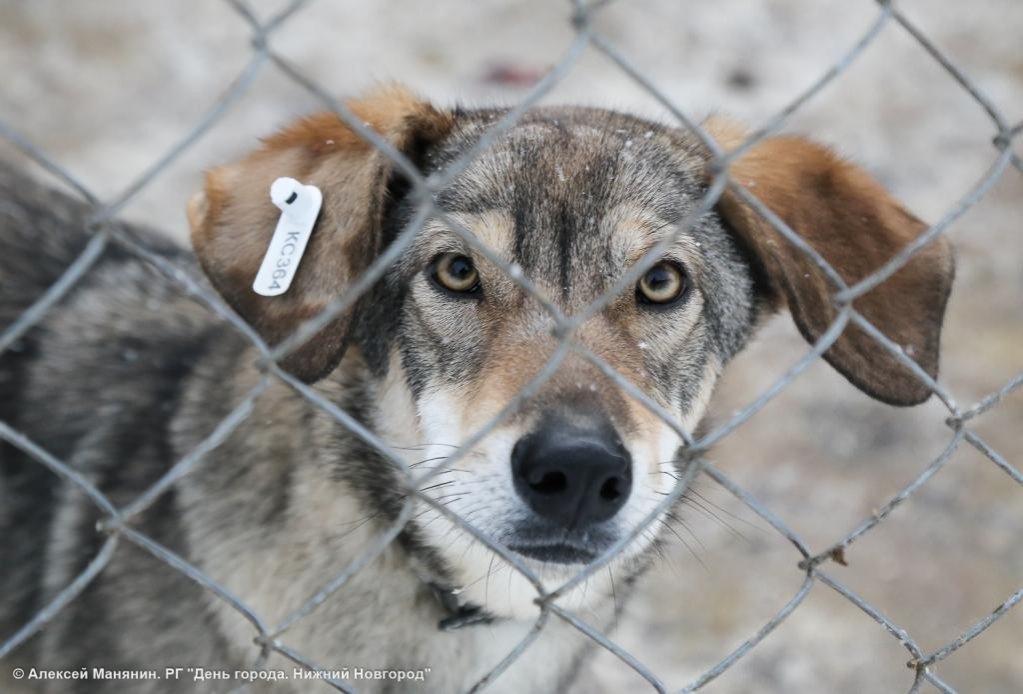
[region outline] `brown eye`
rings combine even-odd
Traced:
[[[466,256],[455,253],[445,253],[433,261],[432,277],[437,284],[448,291],[458,293],[473,293],[479,290],[479,275],[471,259]]]
[[[686,287],[686,279],[682,269],[676,264],[666,261],[662,261],[651,267],[641,278],[636,288],[637,298],[641,303],[665,305],[675,302],[682,296]]]

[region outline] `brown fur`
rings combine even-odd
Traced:
[[[925,231],[928,226],[905,210],[869,175],[824,147],[796,137],[774,137],[757,144],[728,168],[732,180],[745,187],[818,251],[850,286],[872,273]],[[947,240],[940,236],[914,254],[898,272],[867,294],[853,301],[854,308],[911,356],[932,378],[937,375],[941,320],[953,276],[952,254]],[[787,306],[804,338],[812,342],[821,336],[839,313],[830,297],[837,291],[822,271],[735,193],[729,190],[722,196],[717,209],[763,265],[777,304]],[[905,366],[856,325],[850,324],[823,357],[858,387],[889,404],[910,405],[926,400],[931,391]],[[727,150],[737,147],[745,137],[740,127],[720,119],[710,119],[705,127]]]
[[[334,113],[322,113],[304,119],[264,140],[264,146],[237,164],[217,168],[207,173],[205,192],[188,204],[193,246],[208,276],[227,300],[272,345],[285,339],[304,321],[318,314],[367,267],[379,249],[381,217],[392,164]],[[286,295],[269,298],[255,294],[250,288],[280,214],[267,195],[273,179],[287,175],[329,191],[293,286]],[[452,125],[450,117],[396,86],[349,103],[349,110],[401,152],[418,137],[441,137]],[[282,366],[307,381],[317,380],[335,367],[343,353],[352,312],[350,308],[287,357]]]

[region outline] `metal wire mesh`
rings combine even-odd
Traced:
[[[312,613],[355,574],[381,554],[405,527],[417,502],[429,505],[521,573],[535,588],[539,616],[523,640],[471,689],[482,690],[526,651],[551,620],[563,620],[624,662],[658,691],[669,690],[657,674],[643,664],[643,653],[629,653],[557,600],[604,567],[682,496],[694,478],[706,478],[736,497],[795,547],[804,581],[784,607],[740,645],[680,691],[695,692],[725,672],[792,615],[818,583],[844,597],[870,617],[910,653],[911,693],[928,684],[943,692],[955,691],[936,673],[936,665],[983,632],[1023,599],[1023,586],[982,619],[938,649],[926,652],[909,633],[826,571],[830,561],[843,561],[843,551],[882,523],[936,474],[963,444],[973,447],[1021,486],[1023,473],[997,452],[972,427],[973,422],[1023,385],[1023,372],[974,405],[961,406],[943,384],[932,380],[907,354],[866,320],[851,303],[899,270],[916,251],[942,233],[985,195],[1010,166],[1023,171],[1023,161],[1010,149],[1023,124],[1012,124],[982,90],[889,0],[878,0],[877,18],[852,47],[805,91],[759,128],[739,147],[726,153],[593,25],[608,0],[574,1],[571,22],[575,35],[556,63],[508,113],[490,127],[476,146],[438,175],[424,178],[410,161],[273,48],[274,34],[308,4],[298,0],[263,22],[243,0],[225,0],[251,29],[251,58],[215,104],[184,137],[117,196],[105,202],[8,123],[0,122],[0,135],[68,185],[91,207],[89,244],[46,293],[0,334],[0,351],[8,349],[84,278],[109,245],[126,248],[198,299],[257,348],[265,374],[209,436],[133,502],[119,508],[80,473],[4,422],[0,422],[0,437],[85,493],[105,516],[98,529],[106,539],[88,566],[27,624],[0,644],[0,660],[35,634],[87,587],[111,560],[118,543],[133,543],[217,596],[252,624],[254,668],[260,668],[274,652],[309,670],[324,673],[320,666],[287,645],[288,629]],[[834,285],[835,320],[804,356],[746,407],[698,438],[678,426],[675,419],[574,337],[574,331],[650,268],[675,236],[659,243],[584,311],[568,317],[524,276],[433,203],[433,197],[570,72],[586,49],[596,49],[662,105],[713,152],[713,180],[705,197],[676,233],[680,233],[712,207],[727,188],[739,195],[814,263]],[[271,347],[230,308],[186,273],[112,224],[123,207],[216,123],[266,69],[276,69],[302,87],[380,151],[409,179],[418,208],[410,224],[352,287],[280,344]],[[728,177],[728,165],[762,139],[778,131],[792,114],[843,73],[888,25],[899,25],[985,110],[991,121],[994,162],[973,188],[921,236],[860,282],[849,287],[826,261],[744,187]],[[412,243],[428,215],[440,216],[463,240],[537,300],[550,315],[559,344],[544,368],[488,423],[470,436],[451,456],[425,474],[415,475],[381,438],[335,404],[279,367],[280,361],[359,299]],[[274,379],[279,379],[379,452],[400,473],[406,497],[397,519],[347,567],[278,624],[268,623],[230,590],[128,524],[228,438],[250,414],[254,403]],[[673,489],[641,523],[572,578],[552,591],[515,555],[422,491],[425,483],[453,465],[539,389],[570,353],[583,357],[673,429],[686,444],[684,470]],[[827,350],[850,322],[860,327],[926,384],[948,411],[949,442],[941,454],[883,506],[829,546],[813,549],[782,519],[701,456],[749,419]],[[355,691],[354,683],[329,678],[318,681],[341,691]]]

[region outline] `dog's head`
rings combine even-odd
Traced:
[[[699,424],[722,366],[747,342],[759,317],[786,307],[809,342],[820,338],[839,313],[830,300],[835,288],[822,270],[736,194],[727,190],[714,208],[677,233],[708,191],[710,156],[694,135],[602,109],[541,107],[526,114],[433,195],[438,212],[415,221],[419,207],[406,179],[389,159],[331,114],[307,118],[265,141],[264,147],[238,164],[214,170],[190,209],[194,246],[211,281],[239,313],[274,344],[345,291],[411,224],[423,227],[367,295],[292,353],[283,365],[308,382],[324,378],[336,368],[350,342],[378,380],[376,429],[422,471],[441,463],[490,420],[514,402],[508,417],[430,483],[427,493],[546,575],[560,575],[592,559],[638,524],[673,486],[681,439],[640,400],[654,401],[685,431]],[[730,166],[730,175],[790,226],[851,285],[881,266],[926,229],[867,175],[822,147],[798,138],[776,137],[756,145]],[[937,370],[940,327],[953,272],[949,247],[936,239],[853,306],[933,377]],[[493,110],[439,110],[395,88],[350,104],[353,112],[425,175],[442,172],[475,144],[504,112]],[[250,288],[279,214],[267,195],[271,182],[282,175],[322,188],[323,210],[291,290],[278,297],[257,296]],[[903,363],[851,323],[823,356],[856,387],[884,402],[906,406],[924,401],[929,392]],[[408,531],[438,556],[449,581],[481,600],[494,555],[428,508]],[[677,234],[652,266],[583,322],[569,337],[586,352],[567,352],[552,376],[533,386],[563,338],[549,309],[506,271],[528,278],[545,301],[567,316],[577,316],[612,287],[659,241]],[[657,533],[640,534],[616,560],[621,566],[639,564]],[[704,125],[727,148],[741,141],[741,131],[713,120]],[[491,611],[514,613],[529,605],[530,589],[521,604],[490,601]],[[589,356],[596,356],[635,389],[624,389]],[[489,258],[457,231],[467,232],[490,250]]]

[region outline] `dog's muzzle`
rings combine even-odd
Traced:
[[[554,418],[544,418],[539,426],[516,443],[511,454],[512,475],[516,492],[535,515],[536,523],[508,545],[515,551],[538,560],[559,563],[585,563],[591,560],[599,549],[593,544],[594,530],[614,517],[626,504],[632,488],[631,457],[611,424],[601,419],[570,423]]]

